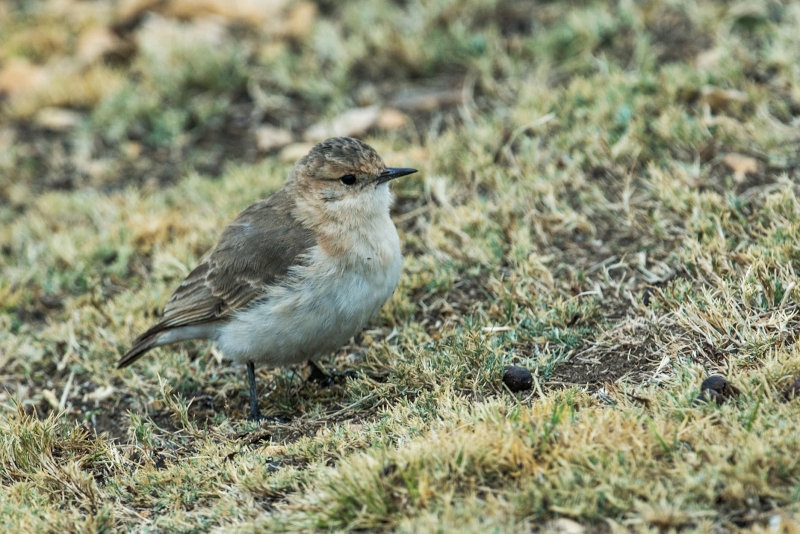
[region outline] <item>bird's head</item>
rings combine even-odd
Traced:
[[[373,147],[359,140],[347,137],[334,137],[326,140],[314,146],[307,155],[300,159],[294,167],[290,176],[290,182],[299,199],[310,204],[309,208],[327,217],[334,217],[340,220],[344,217],[368,217],[387,213],[392,201],[392,196],[387,183],[396,178],[417,172],[414,168],[388,168]]]

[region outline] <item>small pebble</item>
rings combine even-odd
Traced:
[[[701,391],[694,403],[695,405],[708,402],[714,401],[717,405],[721,405],[728,400],[735,397],[740,394],[740,390],[723,377],[718,375],[714,375],[705,379],[701,385]]]
[[[533,378],[531,372],[526,368],[518,366],[506,366],[502,380],[512,393],[531,389],[533,382]]]
[[[796,399],[800,399],[800,378],[796,379],[786,390],[784,394],[785,401],[790,401]]]

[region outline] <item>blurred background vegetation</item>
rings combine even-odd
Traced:
[[[735,76],[771,88],[795,69],[789,49],[792,6],[771,2],[727,6],[656,2],[616,3],[546,3],[490,0],[409,2],[370,0],[350,2],[290,2],[286,0],[124,0],[117,2],[55,0],[47,2],[3,2],[0,6],[0,89],[3,123],[0,193],[22,203],[26,189],[96,187],[172,182],[189,169],[218,176],[226,162],[253,162],[293,141],[309,140],[304,133],[314,123],[352,109],[377,105],[404,113],[383,115],[385,129],[397,129],[413,114],[416,136],[430,134],[430,113],[456,107],[467,98],[474,111],[504,121],[531,81],[557,87],[602,70],[639,71],[641,75],[608,116],[611,145],[632,125],[650,127],[661,111],[655,106],[638,110],[630,98],[655,93],[662,68],[670,72],[678,98],[693,103],[706,83],[723,88],[705,98],[717,108],[728,104],[745,105],[743,94],[725,92]],[[779,121],[790,122],[798,113],[796,89],[788,85],[769,107]],[[647,154],[677,155],[689,146],[677,146],[669,139],[661,146],[646,146]],[[358,134],[372,129],[378,121],[367,116]],[[558,104],[590,107],[578,101]]]

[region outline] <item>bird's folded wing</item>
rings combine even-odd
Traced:
[[[268,288],[286,274],[291,266],[299,261],[298,257],[315,245],[315,238],[311,231],[303,227],[290,215],[284,196],[280,192],[249,207],[226,228],[218,244],[208,259],[196,267],[178,288],[168,302],[161,320],[141,336],[143,337],[171,328],[195,325],[222,320],[264,294]]]

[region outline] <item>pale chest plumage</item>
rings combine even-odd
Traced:
[[[324,356],[339,348],[363,328],[391,296],[399,280],[402,260],[399,238],[393,223],[387,214],[347,237],[347,256],[331,254],[321,245],[315,246],[305,255],[303,265],[292,267],[284,280],[269,290],[265,296],[234,315],[232,320],[218,329],[216,339],[219,348],[226,357],[239,362],[252,361],[276,366],[289,365]]]

